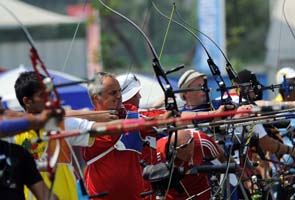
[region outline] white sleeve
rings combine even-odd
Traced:
[[[264,128],[262,124],[258,124],[253,127],[253,131],[256,135],[257,133],[259,137],[259,139],[267,135],[267,133]]]
[[[89,121],[85,119],[75,118],[65,118],[65,122],[64,127],[65,125],[65,130],[90,130],[93,125],[96,122],[92,121]],[[89,134],[85,134],[83,135],[78,135],[80,136],[66,138],[67,141],[70,145],[75,146],[88,146],[89,144],[90,135]]]

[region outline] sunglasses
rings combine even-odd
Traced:
[[[187,142],[176,147],[176,151],[177,150],[185,148],[194,141],[194,137],[192,133],[190,136],[190,137]]]

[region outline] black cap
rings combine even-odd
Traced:
[[[238,77],[240,81],[240,83],[249,83],[251,81],[253,83],[259,83],[259,82],[256,77],[255,73],[252,72],[246,69],[243,70],[238,73]]]

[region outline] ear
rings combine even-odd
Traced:
[[[101,97],[98,95],[96,94],[92,96],[92,103],[95,105],[100,103],[101,101]]]
[[[30,106],[33,102],[31,99],[25,96],[25,97],[22,98],[22,101],[25,106],[25,108],[31,107]]]
[[[95,101],[99,100],[101,98],[96,94],[95,93],[92,97],[92,100]]]
[[[25,97],[22,98],[22,100],[25,105],[33,102],[32,101],[30,98],[29,98],[25,96]]]

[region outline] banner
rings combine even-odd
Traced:
[[[212,40],[216,42],[219,47],[225,52],[225,27],[224,0],[198,0],[197,5],[197,12],[198,30],[199,30],[209,36]],[[200,72],[210,75],[211,73],[207,63],[208,56],[206,54],[202,46],[198,42],[192,64],[195,69]],[[213,60],[220,70],[223,75],[225,72],[225,62],[223,57],[221,53],[212,42],[200,34],[198,34]]]

